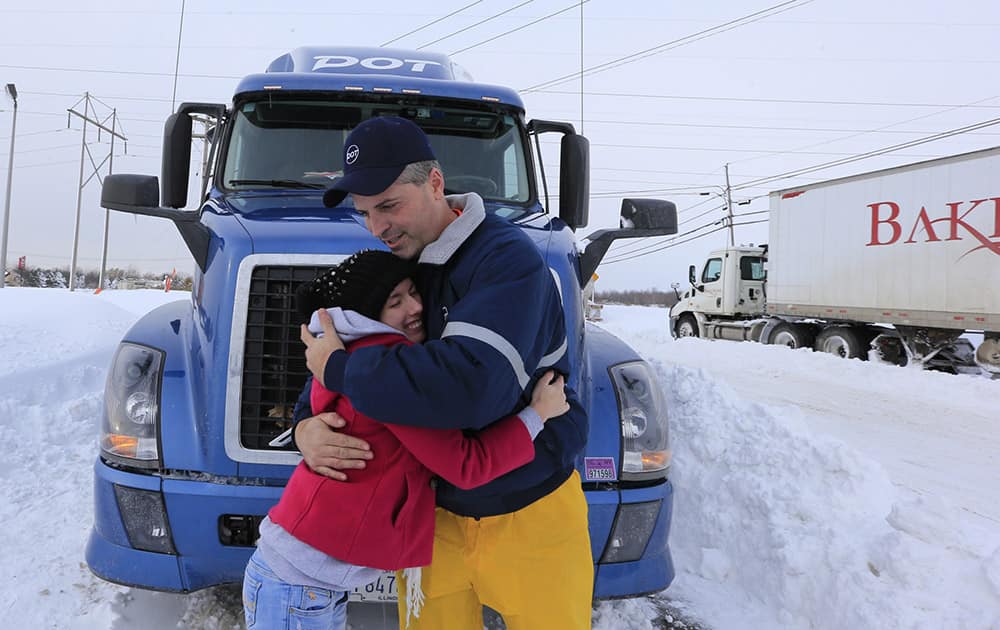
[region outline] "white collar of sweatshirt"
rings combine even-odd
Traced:
[[[369,318],[353,310],[345,310],[339,307],[325,309],[333,321],[334,327],[341,339],[345,344],[373,334],[392,334],[403,335],[404,333],[378,321]],[[312,316],[308,328],[315,336],[322,336],[323,332],[319,321],[318,310]]]
[[[461,209],[462,213],[446,227],[438,238],[424,247],[417,262],[439,265],[445,264],[454,253],[468,238],[485,219],[485,208],[482,198],[475,192],[465,194],[451,195],[445,196],[450,208]]]

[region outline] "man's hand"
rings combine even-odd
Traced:
[[[366,467],[365,460],[372,459],[373,455],[367,442],[358,438],[340,433],[334,430],[345,426],[345,422],[337,413],[327,412],[302,420],[295,426],[295,441],[307,465],[316,473],[341,481],[347,481],[347,475],[340,470],[361,469]]]
[[[324,379],[324,372],[327,361],[334,351],[346,349],[335,329],[331,318],[326,309],[319,309],[318,316],[323,332],[323,337],[315,337],[305,324],[301,326],[300,338],[306,346],[305,354],[307,366],[317,381],[325,386]]]

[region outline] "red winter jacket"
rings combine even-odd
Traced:
[[[342,432],[364,439],[371,445],[374,456],[365,469],[348,472],[348,482],[336,481],[313,472],[302,461],[292,475],[278,504],[269,511],[269,518],[298,539],[339,560],[358,565],[389,570],[430,565],[432,555],[435,515],[435,492],[430,481],[436,475],[463,489],[479,486],[532,461],[535,449],[529,431],[516,416],[508,417],[468,436],[460,430],[430,429],[380,423],[357,412],[345,396],[328,391],[315,379],[311,391],[312,413],[336,411],[347,423]],[[349,344],[348,351],[372,345],[391,346],[408,342],[402,335],[374,334]]]

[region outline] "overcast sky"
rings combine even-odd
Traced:
[[[239,77],[263,70],[272,59],[297,46],[326,44],[381,45],[449,53],[479,81],[509,86],[523,92],[528,117],[571,121],[591,139],[591,222],[577,234],[615,225],[622,196],[661,197],[678,203],[682,233],[720,219],[724,215],[717,193],[725,184],[724,164],[728,163],[735,201],[743,223],[766,219],[767,191],[999,145],[999,125],[793,178],[753,184],[758,180],[1000,118],[1000,43],[1000,3],[995,0],[718,0],[714,2],[668,2],[664,0],[590,0],[582,4],[582,60],[580,3],[568,0],[444,0],[422,3],[387,0],[359,3],[187,0],[184,9],[175,101],[229,102]],[[116,107],[129,147],[116,146],[113,171],[158,174],[162,123],[171,110],[182,1],[107,0],[93,5],[57,0],[44,3],[4,0],[0,15],[0,84],[16,83],[19,101],[7,265],[25,254],[32,267],[70,264],[81,152],[80,121],[67,125],[67,112],[88,91],[101,100],[96,114],[103,119]],[[724,230],[668,248],[666,239],[618,242],[600,267],[598,289],[662,288],[686,278],[686,267],[727,242]],[[144,269],[192,271],[194,265],[170,221],[111,213],[109,265]],[[95,179],[84,188],[79,264],[87,269],[99,267],[104,219]],[[0,95],[0,186],[5,186],[12,108],[7,95]],[[736,227],[737,242],[766,242],[766,223]],[[87,137],[95,160],[108,154],[107,135]]]

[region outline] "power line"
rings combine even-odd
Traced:
[[[16,137],[20,138],[29,136],[49,134],[67,131],[63,128],[58,129],[38,131],[26,133],[18,133]],[[0,136],[0,140],[8,140],[11,136]]]
[[[583,74],[591,75],[644,59],[651,56],[725,32],[804,5],[814,0],[789,0],[768,8],[672,41],[666,42],[650,48],[604,63],[593,66],[581,72],[575,72],[519,90],[522,94],[539,90],[541,88],[557,85],[577,78]]]
[[[531,3],[534,0],[527,0],[519,4],[471,25],[451,33],[418,47],[417,50],[422,50],[432,45],[450,38],[505,15]]]
[[[161,258],[139,258],[129,257],[128,261],[145,262],[167,262],[185,260],[189,258],[189,256],[180,255],[175,257]],[[67,257],[64,255],[45,254],[36,252],[27,252],[22,250],[17,252],[18,254],[35,258],[54,260],[63,260]],[[102,258],[93,256],[77,256],[81,260],[99,261]]]
[[[460,13],[471,7],[481,3],[485,0],[477,0],[454,11],[446,15],[436,19],[406,33],[380,44],[380,47],[384,47],[408,36],[416,33],[455,15]]]
[[[141,71],[113,70],[85,68],[55,67],[30,66],[7,64],[0,64],[0,68],[31,70],[62,72],[76,72],[106,74],[115,74],[137,76],[162,77],[174,77],[173,73]],[[192,78],[225,79],[238,80],[243,77],[231,75],[214,75],[181,73],[177,76]]]
[[[679,100],[737,102],[756,103],[774,103],[808,105],[865,106],[908,107],[946,108],[953,107],[971,107],[987,109],[998,109],[1000,105],[981,105],[971,106],[959,104],[898,102],[824,100],[820,99],[790,99],[768,98],[730,97],[696,96],[686,95],[667,95],[612,92],[585,92],[589,96],[599,96],[629,98],[639,98]],[[578,92],[572,91],[542,90],[534,90],[538,93],[577,96]]]
[[[659,241],[643,248],[644,251],[637,251],[618,257],[609,257],[603,262],[611,264],[622,262],[654,253],[662,249],[651,249],[655,247],[666,249],[665,245],[674,244],[679,244],[687,240],[677,241],[683,237],[694,234],[706,226],[702,227],[677,236],[673,238]],[[721,226],[701,234],[691,239],[708,235],[727,228],[726,226]],[[710,227],[719,223],[708,224]]]
[[[697,191],[703,190],[708,186],[684,186],[682,187],[647,189],[619,190],[609,191],[598,191],[591,194],[590,198],[605,198],[621,196],[657,195],[668,194],[697,194]]]
[[[581,1],[555,12],[534,20],[514,29],[510,30],[467,47],[452,52],[451,55],[455,55],[472,49],[526,28],[571,10],[575,8],[580,7],[591,0],[581,0]]]
[[[734,213],[732,217],[739,217],[756,215],[763,214],[769,214],[770,210],[766,209],[764,210],[738,213]]]
[[[24,154],[40,152],[56,150],[64,149],[69,148],[73,148],[77,145],[59,145],[61,146],[50,147],[46,147],[30,149],[19,149],[15,151],[15,154],[20,155]]]
[[[40,164],[17,165],[17,169],[22,169],[42,167],[47,167],[66,164],[74,164],[78,163],[77,160],[70,160],[68,161],[51,162],[39,163]]]
[[[716,211],[725,210],[725,206],[719,206],[717,207],[713,207],[706,210],[685,220],[678,223],[678,227],[687,223],[693,222],[693,221],[706,215]],[[689,207],[687,210],[693,209],[693,207]]]
[[[169,102],[172,99],[153,97],[120,96],[116,95],[112,96],[105,96],[104,98],[115,100],[137,101],[146,102]],[[44,96],[75,97],[79,97],[78,93],[49,92],[37,91],[25,91],[24,94]],[[192,98],[189,100],[211,100],[209,99],[202,99]]]
[[[652,150],[693,151],[736,153],[768,153],[767,149],[716,147],[683,146],[663,145],[659,146],[653,145],[622,144],[610,143],[599,143],[591,142],[589,146],[594,147]],[[788,150],[790,151],[777,151],[773,153],[780,153],[802,155],[832,155],[851,156],[856,154],[852,152],[810,151]],[[936,156],[930,155],[910,155],[909,157],[923,158]]]
[[[598,167],[592,165],[591,170],[596,171],[627,172],[673,175],[713,176],[718,175],[718,171],[712,172],[698,172],[676,171],[666,171],[643,169],[634,169],[615,167]],[[746,175],[752,177],[765,177],[756,175]]]
[[[777,175],[748,181],[733,187],[735,189],[742,189],[793,177],[869,158],[924,144],[1000,123],[1000,118],[996,118],[950,130],[915,140],[870,151],[853,156],[791,171]]]
[[[863,131],[851,134],[800,147],[787,151],[777,151],[758,156],[745,158],[736,162],[746,162],[771,156],[797,152],[803,149],[807,149],[830,144],[854,138],[871,133],[871,131]],[[951,107],[941,111],[933,112],[888,125],[872,131],[880,131],[895,126],[927,118],[963,108],[997,98],[995,97],[991,97],[967,104]]]
[[[784,174],[762,177],[733,186],[734,190],[758,187],[764,184],[850,163],[859,160],[905,149],[991,126],[1000,123],[1000,117],[960,128],[950,130],[907,142],[859,154],[849,154],[844,158],[809,167],[790,171]],[[628,194],[665,194],[674,192],[678,189],[647,189],[635,191],[602,191],[591,194],[592,198],[605,198]],[[900,154],[900,157],[937,157],[937,155],[918,156]],[[808,154],[813,152],[788,151],[784,153]],[[738,149],[730,149],[730,151],[747,151]],[[723,149],[706,149],[706,151],[719,150]],[[690,148],[689,150],[702,150]]]
[[[699,226],[688,231],[668,237],[651,237],[649,238],[663,239],[643,246],[624,253],[628,255],[635,254],[639,252],[647,250],[692,234],[719,224],[723,219],[719,219]],[[617,254],[620,252],[616,252],[609,257],[612,259],[622,258]]]
[[[621,242],[624,246],[611,253],[612,258],[618,257],[629,254],[637,253],[663,243],[662,240],[638,247],[634,246],[658,237],[648,237],[637,240],[638,242],[627,243],[619,240],[616,244]],[[702,212],[678,223],[678,227],[691,222],[708,214],[721,210],[726,210],[726,206],[716,206]],[[769,214],[770,210],[766,209],[765,210],[737,213],[730,215],[734,218],[764,214]],[[705,224],[679,236],[682,236],[693,233],[710,226],[718,224],[720,220]],[[706,200],[682,210],[677,214],[679,215],[694,209],[699,205],[712,201],[710,198]],[[672,238],[679,238],[678,235]],[[725,218],[721,221],[725,222]]]
[[[643,250],[649,247],[661,244],[663,240],[656,240],[650,244],[650,241],[659,237],[645,237],[630,241],[616,241],[613,245],[622,244],[610,253],[611,257],[615,257],[635,253]],[[722,210],[726,210],[724,206],[716,206],[708,209],[683,221],[678,223],[678,228],[683,225],[690,223],[708,214]],[[694,210],[699,204],[697,204],[677,213],[679,215],[686,211]],[[706,200],[699,203],[705,203],[712,200]],[[708,225],[716,225],[717,221]]]
[[[708,232],[703,233],[684,240],[674,242],[670,242],[657,249],[644,253],[612,260],[606,260],[601,264],[613,264],[637,258],[661,251],[705,237],[720,231],[728,229],[728,226],[724,225]],[[734,223],[733,227],[752,225],[767,222],[767,220],[758,220],[739,223]]]
[[[859,129],[845,128],[747,125],[666,122],[652,121],[616,120],[584,119],[586,123],[592,125],[613,125],[651,127],[671,127],[709,129],[800,132],[817,133],[877,133],[907,135],[930,133],[926,130],[899,130],[889,129],[892,125],[877,129]],[[571,115],[554,116],[559,119],[571,118]],[[1000,135],[1000,133],[982,133],[976,135]],[[928,115],[934,115],[941,112],[936,112]]]

